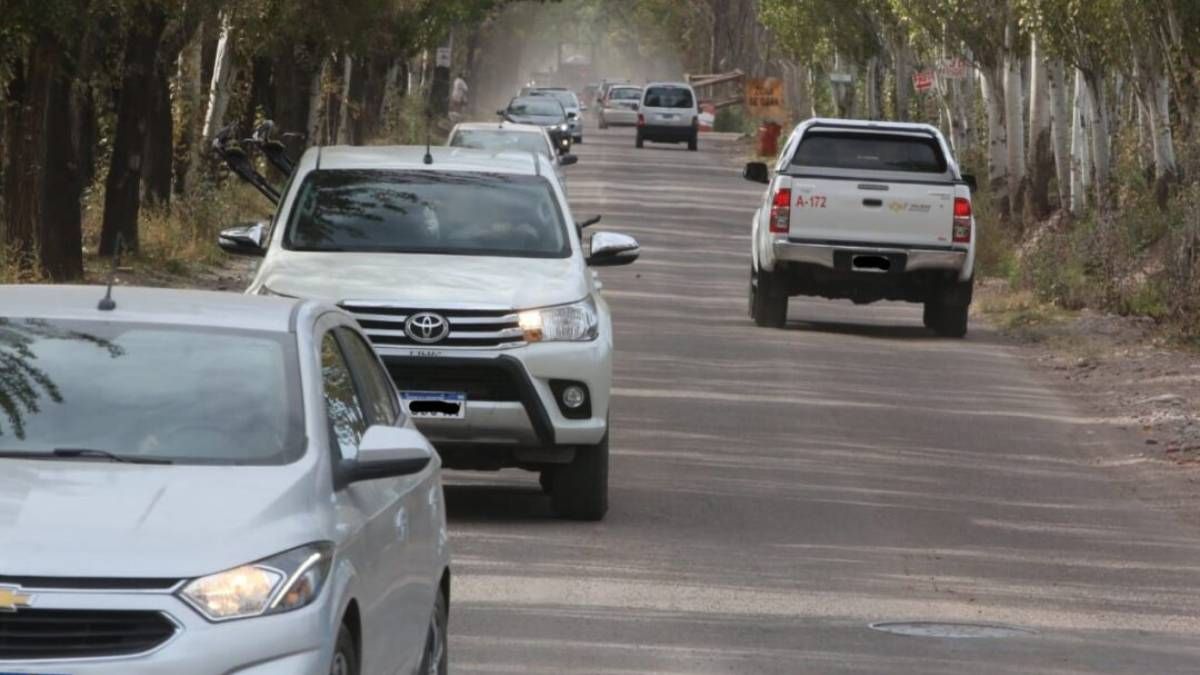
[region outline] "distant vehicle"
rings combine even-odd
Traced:
[[[265,257],[248,292],[319,298],[339,305],[357,316],[399,388],[408,411],[436,445],[447,468],[492,470],[515,467],[538,472],[555,510],[566,519],[600,520],[608,508],[609,421],[613,344],[612,318],[593,273],[595,267],[631,264],[641,252],[635,239],[616,233],[596,232],[585,245],[583,229],[599,219],[574,223],[566,195],[549,159],[537,153],[485,151],[442,147],[419,147],[330,147],[309,149],[300,162],[271,229],[225,233],[226,250]]]
[[[6,392],[21,392],[13,415],[1,416],[0,493],[15,517],[0,518],[3,564],[0,579],[0,671],[26,673],[210,675],[214,673],[363,674],[446,673],[449,576],[446,526],[439,458],[402,408],[397,392],[354,318],[334,306],[313,302],[206,292],[116,288],[112,310],[99,309],[103,287],[0,287],[0,353],[7,365]]]
[[[972,202],[973,177],[962,174],[942,133],[930,125],[815,119],[800,124],[789,138],[775,164],[776,175],[771,179],[766,163],[749,163],[745,170],[746,179],[770,185],[764,200],[753,221],[750,311],[758,326],[781,327],[786,323],[788,296],[806,295],[864,303],[893,300],[924,303],[924,325],[943,336],[964,337],[973,290],[976,241]]]
[[[639,87],[626,85],[619,85],[611,88],[605,100],[600,106],[598,113],[599,127],[604,130],[610,126],[633,126],[637,124],[643,89]]]
[[[638,114],[638,127],[635,144],[638,149],[643,148],[645,141],[672,143],[686,142],[690,151],[698,150],[699,124],[699,114],[697,98],[691,86],[685,83],[650,83],[644,89]]]
[[[613,86],[630,84],[629,79],[604,79],[600,85],[596,100],[597,107],[607,98],[607,96],[609,91]]]
[[[578,163],[578,157],[571,154],[559,154],[556,145],[544,127],[503,122],[497,123],[461,123],[455,126],[448,138],[447,145],[451,147],[471,148],[496,152],[507,151],[520,151],[537,153],[544,156],[552,162],[561,182],[566,183],[564,168]]]
[[[583,124],[582,113],[585,109],[574,92],[566,88],[554,87],[544,87],[531,90],[530,96],[549,96],[555,98],[563,107],[567,114],[569,129],[574,143],[583,143]]]
[[[515,123],[541,126],[547,130],[560,153],[570,152],[572,140],[570,122],[567,112],[555,97],[543,96],[526,96],[513,98],[506,108],[497,112],[504,120]]]

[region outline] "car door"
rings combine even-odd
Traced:
[[[440,506],[440,486],[433,469],[412,476],[371,481],[378,509],[367,530],[381,533],[375,549],[380,562],[376,587],[380,589],[375,598],[379,603],[378,615],[384,628],[382,653],[389,667],[364,671],[381,673],[410,672],[423,648],[440,576],[435,551],[440,544],[440,531],[432,509]],[[373,349],[360,332],[347,325],[334,329],[370,425],[404,425],[403,412],[391,378],[383,367]],[[437,501],[431,500],[430,491],[435,489]]]

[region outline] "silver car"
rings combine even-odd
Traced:
[[[350,315],[315,302],[200,292],[117,288],[107,302],[102,289],[86,287],[0,287],[0,642],[0,673],[84,675],[308,675],[445,673],[449,580],[448,554],[439,457],[405,416],[387,373]]]

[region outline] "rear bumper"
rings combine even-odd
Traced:
[[[893,261],[900,261],[903,267],[892,272],[913,272],[930,270],[962,272],[967,263],[968,251],[963,249],[906,247],[893,245],[880,245],[865,243],[803,242],[776,239],[772,245],[774,258],[779,261],[810,264],[834,270],[853,271],[856,257],[863,256],[881,257]]]
[[[646,140],[661,142],[682,142],[687,141],[694,137],[697,133],[697,129],[691,125],[679,126],[646,125],[639,128],[638,133]]]
[[[634,110],[615,108],[606,108],[601,111],[601,116],[606,124],[613,125],[636,125],[638,118],[638,113]]]

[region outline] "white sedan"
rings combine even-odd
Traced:
[[[0,516],[0,672],[85,675],[381,675],[446,672],[450,572],[439,457],[405,415],[389,377],[352,317],[333,307],[313,302],[201,292],[115,288],[110,306],[98,287],[0,287],[0,495],[4,495]]]
[[[505,151],[519,151],[535,153],[546,157],[552,163],[561,182],[566,183],[566,177],[563,168],[578,163],[578,156],[571,154],[561,154],[557,151],[555,143],[544,127],[503,121],[495,123],[460,123],[453,128],[447,140],[447,146],[500,152]]]

